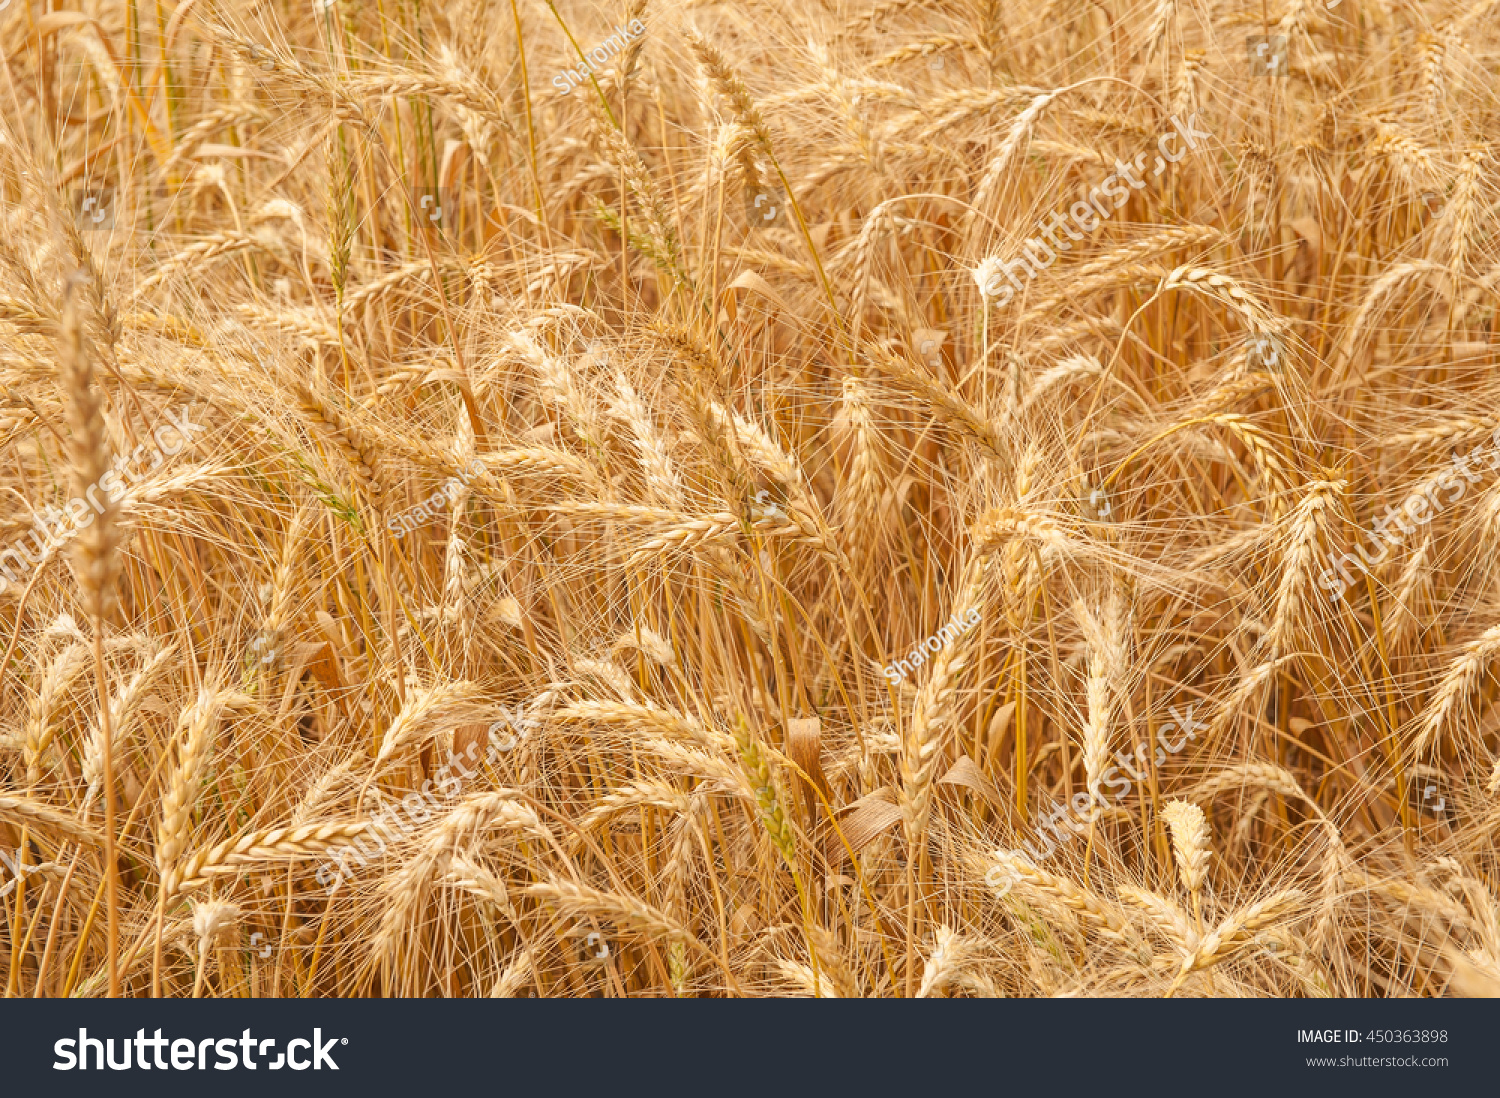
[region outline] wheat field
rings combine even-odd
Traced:
[[[13,0],[0,6],[0,857],[0,977],[7,996],[1287,997],[1496,995],[1500,982],[1500,382],[1494,338],[1500,294],[1500,4],[1495,0],[908,0],[560,2],[540,0]]]

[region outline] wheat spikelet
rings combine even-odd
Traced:
[[[745,128],[768,155],[771,151],[772,143],[766,122],[743,82],[718,49],[695,31],[689,29],[685,33],[688,42],[715,91],[729,102],[736,122]]]
[[[1326,942],[1330,933],[1336,905],[1341,898],[1341,884],[1347,872],[1347,854],[1338,827],[1288,771],[1272,763],[1246,762],[1227,767],[1192,788],[1192,796],[1210,798],[1226,790],[1236,790],[1246,786],[1258,786],[1304,805],[1311,810],[1323,835],[1325,850],[1320,884],[1321,905],[1313,936],[1315,941]]]
[[[635,627],[622,633],[613,644],[611,651],[616,654],[626,651],[636,651],[659,666],[668,667],[676,665],[677,658],[671,642],[648,627],[637,624]]]
[[[1175,989],[1187,975],[1210,967],[1230,958],[1251,943],[1255,932],[1282,920],[1304,900],[1303,894],[1296,890],[1283,890],[1235,912],[1203,937],[1196,950],[1183,961],[1182,967],[1173,985]]]
[[[919,40],[903,44],[873,60],[870,65],[872,69],[892,67],[917,58],[928,58],[943,52],[962,48],[973,44],[973,40],[966,35],[937,34],[927,36]]]
[[[532,960],[523,953],[518,953],[517,957],[508,964],[489,992],[489,998],[516,998],[526,983],[534,978]]]
[[[1145,261],[1176,250],[1210,247],[1223,239],[1223,232],[1210,226],[1190,225],[1161,231],[1112,249],[1091,260],[1059,270],[1067,276],[1067,287],[1040,299],[1022,314],[1020,323],[1024,324],[1055,315],[1060,306],[1071,300],[1076,300],[1094,289],[1119,285],[1119,278],[1128,277],[1132,282],[1165,277],[1165,270],[1143,266]]]
[[[1306,29],[1311,13],[1311,0],[1292,0],[1286,13],[1277,26],[1278,33],[1286,36],[1289,42],[1306,35]]]
[[[1201,896],[1206,879],[1211,850],[1208,825],[1202,810],[1189,802],[1175,800],[1164,803],[1161,813],[1171,832],[1173,852],[1184,886],[1190,894],[1196,914],[1201,912]]]
[[[1424,34],[1418,39],[1422,50],[1423,90],[1424,104],[1429,115],[1436,115],[1445,96],[1444,71],[1448,43],[1443,35],[1430,35]]]
[[[466,852],[483,831],[496,827],[551,838],[532,808],[517,801],[509,790],[472,795],[455,806],[417,838],[417,850],[411,858],[381,881],[380,891],[385,907],[371,941],[370,954],[390,985],[396,986],[405,973],[397,969],[404,945],[420,934],[417,916],[435,879]]]
[[[315,347],[337,348],[339,341],[338,332],[325,326],[310,310],[293,312],[285,309],[268,309],[254,303],[241,303],[237,310],[242,318],[249,324],[259,329],[280,332],[291,336]]]
[[[1448,894],[1417,882],[1402,880],[1398,878],[1378,878],[1355,866],[1348,873],[1349,883],[1358,888],[1382,895],[1406,907],[1415,907],[1423,911],[1439,915],[1457,927],[1472,928],[1475,922],[1470,911]]]
[[[638,458],[648,489],[656,501],[670,507],[680,508],[683,502],[683,487],[664,440],[656,429],[644,403],[623,373],[617,371],[616,380],[618,399],[610,410],[630,427]]]
[[[869,387],[858,377],[851,375],[845,377],[842,384],[843,396],[841,410],[850,433],[853,458],[838,504],[846,522],[853,522],[863,517],[879,521],[883,500],[885,471],[880,449],[879,434],[874,425]]]
[[[1167,941],[1184,957],[1191,955],[1197,946],[1200,936],[1187,915],[1173,901],[1129,884],[1118,886],[1117,893],[1123,902],[1144,912],[1149,916],[1151,927]]]
[[[1269,308],[1255,298],[1232,278],[1214,270],[1188,266],[1173,269],[1162,282],[1160,288],[1164,290],[1178,288],[1187,289],[1224,304],[1238,312],[1254,331],[1273,330],[1277,325]]]
[[[28,784],[34,785],[41,780],[41,768],[43,756],[52,742],[56,730],[53,717],[62,697],[86,666],[89,656],[89,648],[86,644],[72,643],[57,653],[46,666],[39,680],[35,697],[30,702],[24,731],[23,752]]]
[[[195,995],[203,980],[209,951],[218,939],[229,937],[241,917],[241,911],[237,904],[215,900],[207,900],[195,904],[193,908],[192,931],[197,938],[199,974],[195,989]]]
[[[489,901],[505,913],[513,912],[510,901],[510,895],[501,879],[468,856],[457,852],[449,865],[449,874],[455,884],[467,892]]]
[[[1052,517],[1010,507],[1000,507],[981,515],[971,530],[971,537],[977,546],[992,551],[1011,543],[1013,539],[1030,539],[1059,554],[1067,555],[1075,551],[1076,545]]]
[[[449,726],[462,723],[478,715],[481,693],[475,684],[467,682],[440,683],[412,694],[391,722],[381,740],[375,762],[379,764],[403,749]]]
[[[1410,747],[1413,758],[1420,758],[1427,754],[1446,730],[1459,706],[1465,703],[1481,682],[1488,664],[1500,651],[1500,624],[1491,627],[1477,638],[1464,645],[1461,654],[1450,662],[1436,690],[1419,716],[1417,731]]]
[[[355,780],[353,776],[356,769],[365,759],[361,756],[351,756],[325,770],[308,789],[290,818],[291,827],[301,827],[308,823],[312,817],[327,807],[339,786],[345,784],[353,785]]]
[[[723,734],[712,734],[696,721],[685,716],[655,706],[596,701],[581,701],[565,705],[553,711],[551,719],[559,724],[578,723],[616,725],[645,735],[697,741],[709,746],[722,746]]]
[[[1413,187],[1436,179],[1438,174],[1432,153],[1410,134],[1388,124],[1380,123],[1377,127],[1377,137],[1370,143],[1369,150],[1373,157],[1392,157],[1396,162],[1398,171]]]
[[[1492,419],[1463,416],[1436,421],[1414,431],[1393,433],[1385,438],[1386,445],[1393,450],[1410,449],[1430,449],[1440,444],[1459,446],[1470,444],[1492,433],[1496,425]]]
[[[1340,369],[1346,368],[1365,333],[1371,330],[1372,322],[1378,311],[1405,283],[1426,274],[1443,270],[1438,265],[1427,261],[1414,261],[1394,265],[1377,278],[1370,286],[1359,308],[1350,322],[1336,359]]]
[[[17,298],[6,296],[0,298],[0,320],[12,325],[21,333],[48,338],[56,338],[58,331],[57,319],[40,312],[33,304]]]
[[[114,745],[128,740],[131,726],[145,699],[148,691],[166,669],[169,662],[176,654],[175,646],[169,645],[154,652],[143,667],[138,670],[124,688],[112,698],[109,707],[109,725],[113,742],[107,746],[104,742],[104,727],[102,723],[92,724],[84,748],[81,770],[87,786],[84,796],[84,806],[91,805],[103,780],[103,756],[106,749],[113,750]]]
[[[676,832],[670,847],[671,853],[662,873],[663,890],[671,909],[686,925],[690,925],[691,915],[686,889],[686,881],[691,868],[693,847],[696,840],[702,841],[702,833],[699,816],[708,798],[696,792],[688,800],[673,828]],[[673,981],[680,995],[686,982],[688,963],[684,956],[677,961],[682,970],[681,976]]]
[[[590,109],[593,136],[606,158],[623,176],[627,186],[644,212],[647,233],[653,254],[665,258],[673,272],[683,281],[689,281],[682,269],[682,261],[676,233],[671,224],[665,202],[640,155],[629,141],[602,112],[594,100],[584,99]]]
[[[799,962],[779,958],[774,962],[777,969],[784,978],[796,987],[801,995],[833,999],[840,997],[832,982],[823,977],[810,966]]]
[[[1398,645],[1419,622],[1413,609],[1426,583],[1432,562],[1433,548],[1432,537],[1430,532],[1412,554],[1403,568],[1391,597],[1391,606],[1381,614],[1387,631],[1389,644]]]
[[[902,757],[900,803],[907,842],[914,850],[926,834],[936,770],[956,716],[956,698],[959,684],[974,655],[974,639],[978,636],[971,624],[982,612],[990,558],[977,554],[966,565],[949,620],[956,635],[940,647],[916,699]]]
[[[1067,290],[1042,298],[1039,304],[1028,309],[1024,316],[1034,322],[1043,316],[1043,306],[1053,313],[1062,307],[1083,301],[1086,297],[1104,291],[1161,281],[1169,275],[1167,269],[1157,264],[1126,262],[1104,264],[1102,259],[1098,263],[1080,264],[1080,273],[1069,281]],[[1082,274],[1084,267],[1093,268]]]
[[[596,804],[580,822],[579,826],[585,830],[592,830],[618,813],[644,807],[654,808],[677,815],[685,815],[690,811],[691,801],[688,795],[663,782],[647,780],[635,782],[613,790]]]
[[[237,231],[224,231],[191,245],[164,260],[153,273],[138,284],[130,299],[132,303],[140,301],[159,285],[168,281],[190,267],[199,268],[208,263],[236,255],[262,245],[256,237]]]
[[[1444,224],[1448,234],[1448,269],[1457,293],[1457,284],[1468,273],[1470,265],[1469,258],[1475,243],[1475,229],[1482,203],[1479,187],[1487,151],[1481,146],[1468,150],[1455,182],[1452,196],[1444,212]]]
[[[971,948],[966,940],[947,926],[940,926],[935,933],[934,945],[926,960],[921,983],[917,994],[917,998],[928,998],[954,980],[966,961]]]
[[[120,571],[118,519],[119,506],[109,492],[98,492],[103,502],[95,502],[87,493],[99,485],[113,461],[105,430],[101,402],[93,386],[93,371],[79,307],[80,280],[71,279],[64,295],[58,352],[59,379],[67,395],[68,424],[71,436],[70,454],[75,498],[86,498],[98,515],[89,515],[88,523],[81,522],[75,548],[76,568],[89,613],[98,620],[108,617],[115,601],[117,579]]]
[[[756,790],[740,765],[726,761],[723,757],[690,747],[679,741],[661,738],[649,738],[636,741],[640,749],[678,773],[714,780],[726,790],[753,800],[757,797]]]
[[[1115,698],[1123,693],[1127,659],[1123,599],[1118,587],[1112,586],[1107,606],[1099,621],[1080,605],[1075,609],[1087,639],[1088,665],[1086,688],[1087,714],[1082,733],[1082,745],[1087,789],[1093,805],[1105,803],[1100,786],[1107,761]]]
[[[171,155],[161,168],[162,177],[173,177],[184,163],[191,158],[196,150],[218,131],[249,122],[259,122],[267,120],[265,113],[254,106],[232,104],[209,112],[201,119],[177,135],[177,142]]]
[[[434,275],[432,262],[424,261],[414,261],[394,269],[378,278],[347,290],[343,300],[344,308],[347,313],[354,314],[366,309],[384,297],[400,289],[419,290],[423,282],[429,281]],[[443,266],[439,263],[439,270],[443,272]]]
[[[1095,357],[1080,354],[1068,356],[1035,378],[1027,390],[1025,396],[1016,411],[1015,418],[1021,418],[1043,403],[1051,396],[1065,389],[1070,384],[1103,374],[1104,368]]]
[[[1167,36],[1170,29],[1175,25],[1177,16],[1176,7],[1176,0],[1159,0],[1145,36],[1144,57],[1149,61],[1163,37]]]
[[[765,430],[750,420],[711,401],[707,406],[708,413],[719,430],[728,434],[754,465],[768,473],[781,484],[788,487],[798,486],[802,481],[802,474],[797,464]]]
[[[203,688],[192,704],[184,710],[178,722],[178,731],[181,737],[177,764],[162,803],[161,817],[157,830],[157,871],[165,879],[185,847],[191,824],[191,814],[201,778],[211,752],[210,735],[224,709],[243,708],[253,704],[249,698],[221,688]]]
[[[613,892],[605,892],[572,882],[553,880],[528,886],[524,893],[540,902],[552,905],[561,912],[571,915],[596,916],[613,921],[621,927],[648,938],[682,942],[688,945],[698,946],[697,938],[687,929],[678,925],[666,914],[636,898]]]
[[[1127,952],[1135,953],[1141,944],[1134,930],[1117,911],[1092,892],[1075,884],[1071,881],[1035,866],[1023,856],[1012,852],[996,851],[991,857],[989,865],[998,867],[1010,874],[1023,891],[1041,900],[1052,903],[1071,913],[1085,925]]]
[[[298,562],[297,554],[306,528],[307,515],[300,510],[293,516],[282,541],[281,550],[272,582],[267,612],[262,621],[258,642],[259,658],[262,663],[270,663],[284,655],[287,628],[291,614],[291,601],[293,596]]]
[[[162,879],[162,891],[168,898],[182,891],[202,886],[214,875],[230,872],[240,866],[263,862],[298,860],[319,854],[340,842],[361,836],[370,826],[363,822],[337,822],[251,831],[235,839],[226,840],[214,846],[200,849],[178,862]]]
[[[880,372],[882,381],[921,400],[952,427],[978,443],[992,455],[1005,463],[1012,459],[1010,446],[983,414],[939,382],[929,377],[916,367],[887,352],[876,352],[872,357],[872,363]]]
[[[1273,620],[1264,640],[1267,650],[1273,655],[1281,653],[1292,638],[1293,630],[1309,603],[1308,586],[1320,539],[1327,541],[1327,525],[1331,514],[1335,513],[1345,486],[1343,481],[1318,480],[1311,483],[1293,515],[1290,543],[1283,556],[1281,580],[1277,592]]]
[[[626,560],[627,567],[639,568],[668,553],[685,554],[695,553],[701,549],[725,544],[731,534],[740,529],[740,523],[732,514],[716,513],[702,518],[684,517],[671,526],[660,529],[651,537],[635,545]]]
[[[988,114],[992,111],[1047,93],[1042,89],[1022,86],[1009,86],[998,89],[962,89],[944,94],[932,100],[924,109],[896,121],[892,127],[894,132],[900,133],[925,123],[924,127],[917,136],[921,142],[930,142],[947,130],[963,122]],[[934,114],[938,118],[929,122]]]
[[[1247,785],[1257,785],[1308,804],[1316,810],[1321,811],[1292,776],[1284,769],[1271,763],[1247,762],[1228,767],[1192,787],[1192,794],[1197,797],[1210,798],[1225,790],[1237,789]]]
[[[984,211],[988,209],[993,194],[1001,178],[1011,166],[1018,152],[1031,133],[1039,117],[1053,101],[1063,94],[1062,90],[1043,92],[1034,97],[1028,105],[1015,119],[995,155],[990,161],[972,201],[973,211]]]
[[[105,846],[103,838],[68,815],[43,803],[22,796],[0,793],[0,816],[25,825],[55,831],[65,838],[97,848]]]
[[[752,737],[747,721],[740,715],[734,734],[734,738],[742,764],[750,782],[762,822],[773,843],[788,866],[795,871],[797,865],[795,835],[781,807],[782,799],[778,791],[778,785],[764,750]]]
[[[344,458],[353,472],[359,488],[377,513],[382,509],[385,497],[379,458],[353,420],[330,400],[305,387],[298,388],[297,395],[301,409],[318,435]]]
[[[1288,656],[1259,663],[1250,671],[1241,674],[1234,690],[1228,695],[1211,720],[1204,738],[1207,743],[1215,742],[1228,726],[1239,714],[1246,704],[1266,682]]]
[[[404,70],[362,80],[350,80],[340,94],[350,100],[374,98],[428,96],[447,101],[484,119],[513,137],[517,136],[504,108],[481,82],[460,70],[456,64],[450,62],[442,76]]]
[[[855,321],[854,338],[857,342],[866,307],[872,266],[878,242],[894,227],[896,221],[891,208],[904,199],[898,198],[879,203],[865,218],[853,249],[852,276],[854,288],[848,311]]]

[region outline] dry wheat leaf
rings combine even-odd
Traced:
[[[836,866],[848,855],[845,844],[856,854],[900,821],[902,817],[893,792],[889,787],[885,787],[840,810],[838,825],[843,841],[835,834],[828,843],[829,861]]]
[[[999,809],[1005,807],[1005,802],[999,791],[990,780],[967,755],[963,755],[939,780],[940,783],[967,788],[980,795],[993,807]]]

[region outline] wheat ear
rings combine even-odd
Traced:
[[[162,891],[168,899],[180,892],[202,886],[213,875],[227,872],[239,866],[260,862],[297,860],[320,854],[337,843],[363,835],[370,825],[364,821],[315,824],[298,827],[284,827],[253,831],[210,847],[199,850],[180,862],[162,878]]]
[[[997,851],[992,854],[988,869],[999,867],[1024,891],[1039,899],[1056,905],[1071,913],[1083,923],[1110,941],[1132,953],[1136,952],[1142,944],[1136,932],[1119,913],[1097,895],[1066,878],[1053,874],[1034,865],[1024,856],[1015,852]]]
[[[33,786],[40,781],[42,759],[54,736],[53,713],[64,694],[83,669],[90,656],[89,646],[75,643],[63,649],[48,663],[39,680],[36,695],[29,704],[23,740],[23,753],[28,785]]]
[[[111,702],[110,714],[112,737],[117,744],[127,742],[130,725],[156,678],[164,670],[175,653],[175,645],[170,644],[154,653]],[[86,783],[84,802],[85,808],[91,804],[102,782],[102,760],[105,749],[102,723],[94,727],[85,746],[81,770]]]
[[[182,714],[178,723],[180,741],[178,761],[162,803],[162,812],[157,835],[157,870],[164,879],[185,847],[191,827],[191,815],[201,779],[211,751],[211,734],[221,712],[229,708],[248,708],[254,704],[249,698],[230,691],[203,688],[193,703]]]
[[[107,846],[104,838],[69,815],[31,798],[0,792],[0,818],[6,818],[28,826],[37,826],[56,831],[67,838],[97,848]]]
[[[783,811],[775,777],[765,752],[752,737],[747,720],[741,714],[738,718],[734,739],[745,771],[753,788],[762,823],[780,854],[795,875],[797,866],[794,832]]]
[[[1174,856],[1185,887],[1191,896],[1195,917],[1200,928],[1202,924],[1202,890],[1206,879],[1211,850],[1208,827],[1204,813],[1199,806],[1180,800],[1166,802],[1162,809],[1162,817],[1168,825],[1171,833]]]
[[[957,713],[957,693],[960,682],[975,654],[977,633],[966,621],[981,612],[990,557],[976,553],[966,566],[949,622],[958,624],[957,633],[936,654],[929,674],[918,693],[902,756],[900,798],[904,829],[909,849],[914,853],[926,833],[936,771]]]
[[[1192,955],[1184,959],[1181,969],[1168,992],[1169,996],[1189,974],[1208,968],[1229,958],[1251,943],[1256,932],[1278,921],[1303,901],[1304,895],[1299,890],[1291,889],[1278,892],[1263,900],[1242,909],[1224,920],[1204,937]]]
[[[1489,663],[1500,651],[1500,625],[1494,625],[1477,638],[1464,646],[1460,655],[1450,663],[1437,690],[1420,716],[1418,732],[1413,742],[1411,752],[1413,757],[1420,758],[1428,752],[1446,729],[1457,709],[1479,686]]]
[[[109,997],[118,998],[120,985],[116,954],[118,947],[118,867],[115,856],[116,792],[114,785],[108,691],[103,658],[103,625],[112,612],[121,565],[119,557],[118,502],[99,486],[113,465],[100,400],[93,386],[93,370],[79,302],[87,277],[79,271],[69,278],[65,287],[57,351],[59,378],[68,398],[67,407],[75,500],[84,499],[99,512],[79,533],[74,546],[75,564],[86,607],[93,620],[93,652],[99,711],[105,743],[104,760],[107,899],[107,943],[109,951]],[[98,505],[89,492],[98,490],[104,502]]]
[[[375,763],[383,763],[401,749],[450,727],[465,723],[480,715],[481,692],[475,684],[466,682],[440,684],[414,693],[393,719],[382,739]]]

